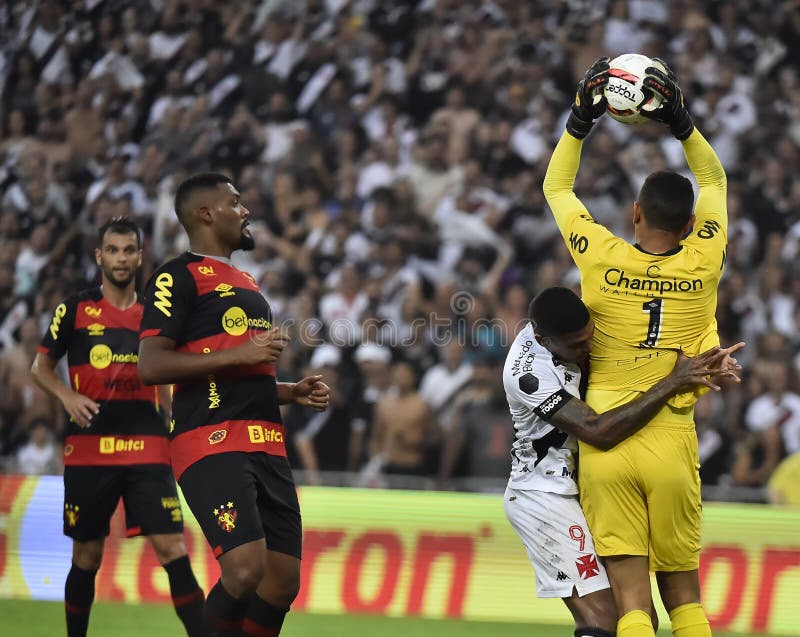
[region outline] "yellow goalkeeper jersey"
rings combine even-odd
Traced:
[[[693,356],[719,343],[715,318],[718,284],[725,263],[727,236],[726,177],[718,158],[704,137],[696,130],[682,143],[688,163],[699,185],[693,229],[674,251],[664,254],[650,254],[616,236],[595,221],[572,190],[579,164],[582,142],[565,132],[554,151],[544,182],[544,193],[569,250],[581,274],[582,297],[595,323],[587,400],[592,403],[591,396],[614,391],[615,399],[591,406],[604,410],[627,401],[670,373],[679,349]],[[675,396],[669,403],[674,408],[690,408],[696,400],[695,392]]]

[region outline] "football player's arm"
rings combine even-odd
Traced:
[[[690,389],[696,386],[703,386],[718,390],[720,388],[708,379],[709,376],[730,375],[730,370],[735,368],[728,365],[732,353],[743,347],[743,343],[724,349],[714,348],[698,356],[690,358],[680,354],[672,372],[636,399],[599,415],[584,402],[572,396],[549,420],[552,425],[601,450],[608,450],[638,431],[648,422],[673,394],[682,389]]]
[[[556,146],[550,159],[543,183],[543,191],[548,204],[561,231],[566,237],[570,231],[572,219],[577,216],[583,214],[589,216],[588,210],[578,198],[573,189],[580,162],[582,140],[577,139],[565,130]]]
[[[205,353],[179,352],[175,350],[177,344],[173,339],[161,335],[145,336],[140,342],[139,348],[138,369],[140,379],[144,385],[172,384],[197,380],[222,371],[231,367],[274,363],[282,351],[288,339],[278,328],[273,328],[257,341],[249,339],[237,347]]]
[[[573,189],[575,180],[579,166],[582,141],[574,137],[568,132],[564,132],[555,149],[548,165],[543,185],[543,192],[567,247],[574,261],[580,270],[595,267],[596,255],[607,253],[608,243],[616,238],[602,225],[594,221],[586,207],[579,199]]]
[[[724,169],[718,157],[712,147],[696,128],[682,143],[687,162],[698,183],[698,197],[695,207],[695,222],[692,237],[706,238],[701,233],[706,222],[711,222],[718,225],[717,232],[724,238],[727,234],[728,219],[727,212],[727,181]],[[705,232],[709,235],[714,235],[715,226],[711,225]]]
[[[304,378],[300,381],[293,383],[287,383],[281,382],[277,383],[277,391],[278,401],[280,405],[295,403],[302,406],[306,406],[310,407],[316,411],[324,411],[328,406],[330,395],[330,388],[322,381],[323,375],[317,375]]]
[[[38,386],[50,395],[59,400],[73,421],[81,427],[89,427],[92,417],[98,413],[99,405],[91,399],[75,391],[64,382],[55,371],[56,364],[67,352],[73,335],[77,302],[73,296],[56,306],[53,317],[39,347],[31,368],[32,377]]]

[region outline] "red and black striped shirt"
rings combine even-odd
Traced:
[[[70,383],[73,389],[100,404],[99,413],[93,417],[90,427],[84,429],[70,421],[65,447],[64,464],[71,465],[169,464],[166,424],[158,411],[156,388],[143,385],[138,377],[138,336],[144,307],[138,302],[125,310],[118,309],[105,299],[100,288],[92,288],[71,296],[56,307],[52,320],[38,350],[55,361],[67,355]]]
[[[187,252],[165,264],[152,275],[145,292],[144,313],[140,337],[165,336],[176,342],[176,351],[200,354],[236,347],[250,338],[257,338],[272,327],[271,308],[252,277],[224,261]],[[274,364],[261,364],[227,369],[197,382],[180,383],[174,386],[170,450],[174,474],[179,477],[187,467],[205,456],[232,451],[257,452],[285,456],[284,433],[278,402]]]

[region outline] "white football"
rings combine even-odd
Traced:
[[[632,53],[620,55],[609,62],[609,77],[608,82],[604,89],[604,95],[607,101],[607,111],[611,117],[626,124],[639,124],[649,120],[640,113],[642,109],[653,110],[661,104],[661,97],[647,90],[643,91],[642,82],[645,76],[645,69],[652,66],[667,72],[663,65],[644,55]]]

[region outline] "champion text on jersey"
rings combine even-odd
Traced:
[[[703,289],[703,281],[698,278],[691,280],[672,278],[674,279],[646,278],[628,277],[623,269],[611,268],[604,273],[604,279],[607,284],[619,288],[649,292],[660,295],[669,292],[693,292]]]

